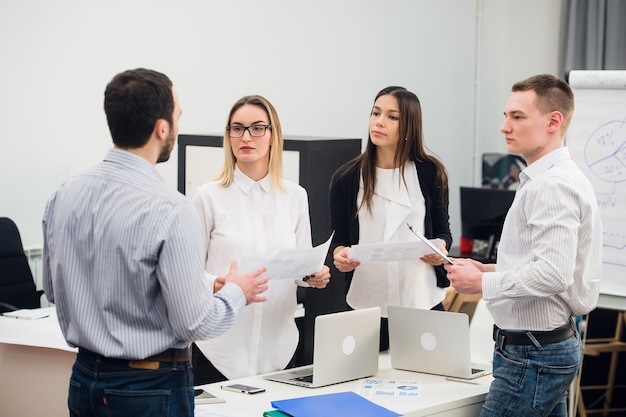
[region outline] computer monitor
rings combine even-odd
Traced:
[[[500,238],[505,217],[513,201],[516,191],[490,188],[464,187],[460,187],[461,225],[461,234],[464,239],[482,240],[487,241],[487,247],[486,251],[483,255],[486,259],[495,260],[495,251]]]
[[[519,174],[526,166],[525,160],[521,156],[512,154],[492,153],[484,153],[482,156],[482,187],[492,188],[514,190],[519,186]]]

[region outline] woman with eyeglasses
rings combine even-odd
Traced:
[[[443,310],[442,302],[445,296],[445,287],[449,286],[442,258],[436,254],[427,255],[412,262],[382,262],[361,264],[350,258],[351,246],[357,244],[410,241],[419,239],[413,234],[413,229],[428,238],[440,238],[443,242],[441,249],[445,255],[452,242],[448,211],[448,187],[446,170],[440,161],[426,151],[423,138],[421,105],[416,95],[402,87],[391,87],[381,90],[377,95],[370,115],[368,140],[364,152],[338,169],[332,177],[329,196],[331,228],[335,231],[331,245],[337,270],[345,273],[348,305],[354,309],[380,306],[382,315],[380,349],[385,351],[388,347],[387,307],[391,305],[427,309]]]
[[[253,95],[240,98],[230,110],[224,135],[224,166],[215,181],[202,185],[193,195],[192,202],[198,210],[206,231],[206,269],[216,292],[223,287],[230,262],[247,256],[255,258],[268,258],[283,249],[310,248],[312,244],[307,193],[301,186],[282,178],[283,137],[279,120],[273,105],[262,96]],[[222,336],[195,343],[210,362],[194,370],[196,383],[204,383],[255,375],[284,369],[293,365],[293,357],[300,337],[294,319],[297,301],[297,286],[325,288],[330,278],[329,268],[325,266],[305,282],[301,278],[274,280],[268,283],[267,302],[248,305],[236,318],[233,326]]]

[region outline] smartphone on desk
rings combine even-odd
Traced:
[[[194,389],[194,400],[195,404],[204,404],[223,403],[226,401],[222,398],[216,397],[216,396],[202,389]]]
[[[252,394],[256,394],[260,393],[265,392],[265,389],[246,385],[238,384],[234,384],[230,385],[225,385],[221,386],[222,389],[235,392],[238,392],[251,395]]]

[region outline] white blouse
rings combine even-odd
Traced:
[[[364,264],[356,268],[347,296],[347,303],[353,308],[357,309],[380,306],[382,317],[387,317],[387,306],[392,305],[425,309],[429,309],[441,302],[445,295],[445,289],[437,287],[434,268],[418,259],[413,262],[381,262]],[[408,229],[407,222],[419,233],[424,234],[425,202],[416,173],[416,168],[413,162],[408,162],[405,167],[406,187],[398,169],[387,169],[377,168],[375,193],[372,202],[371,213],[364,207],[358,212],[359,226],[359,244],[415,241],[417,237]],[[363,194],[362,178],[357,200],[357,206],[361,205]]]
[[[300,185],[283,180],[286,192],[272,189],[269,175],[256,183],[236,168],[232,185],[225,188],[214,182],[199,187],[192,198],[192,202],[199,212],[206,231],[207,250],[206,269],[212,279],[219,275],[226,275],[232,259],[240,260],[245,256],[267,258],[284,249],[312,247],[307,193]],[[268,298],[267,302],[250,304],[236,317],[234,325],[222,335],[209,340],[196,342],[197,346],[219,371],[229,379],[237,378],[280,370],[287,366],[296,349],[299,336],[294,317],[297,301],[295,281],[282,279],[269,282],[269,287],[264,295]]]

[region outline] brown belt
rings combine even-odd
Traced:
[[[192,357],[191,350],[188,346],[188,348],[184,348],[178,349],[171,348],[161,353],[144,359],[144,360],[148,361],[169,362],[184,362],[191,361]]]

